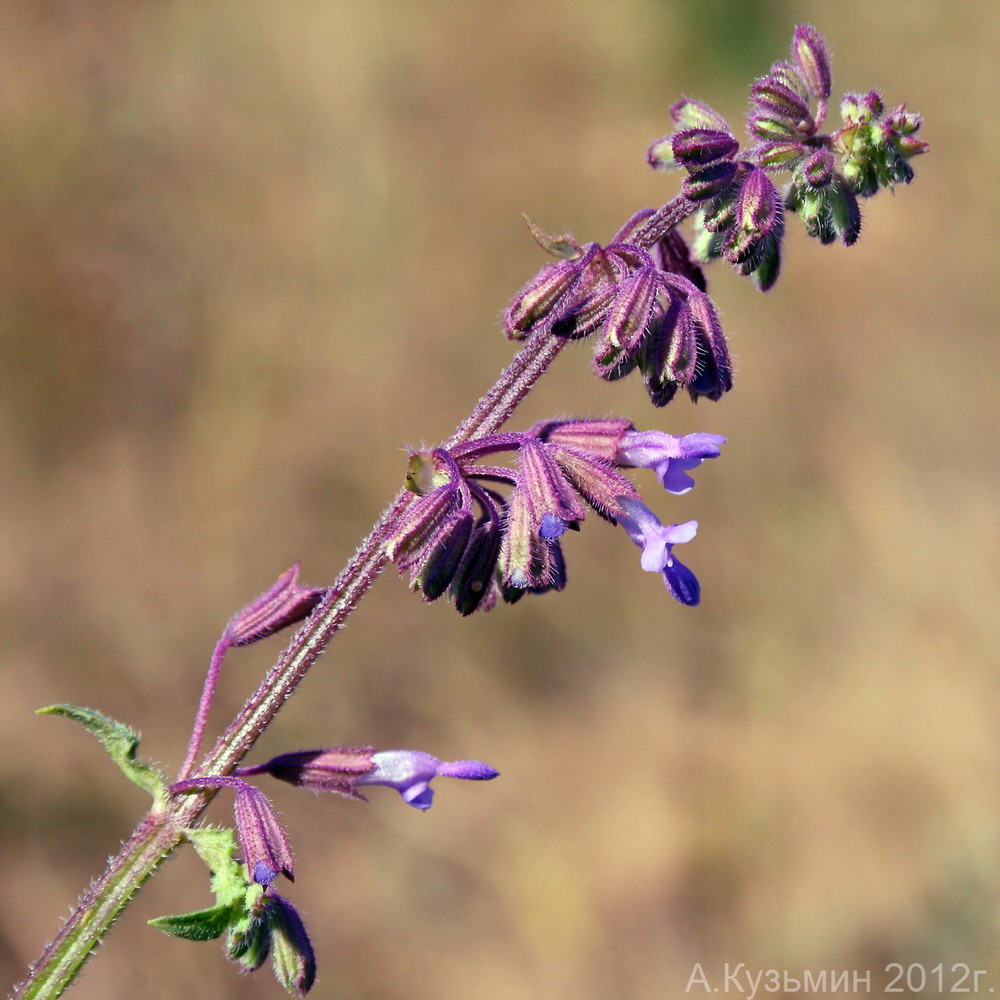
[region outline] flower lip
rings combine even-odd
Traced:
[[[684,605],[695,606],[700,602],[700,587],[694,573],[672,554],[672,546],[690,541],[695,537],[699,525],[695,520],[676,525],[663,525],[653,512],[640,501],[627,497],[619,497],[618,502],[624,513],[618,517],[633,543],[642,548],[641,565],[645,571],[662,573],[665,584],[674,598]]]
[[[725,436],[708,433],[695,433],[678,437],[656,430],[626,432],[622,437],[616,458],[620,465],[653,469],[667,492],[680,495],[691,490],[695,482],[687,473],[700,465],[703,460],[718,457],[721,446],[726,440]]]
[[[478,761],[443,762],[429,754],[420,751],[406,750],[377,751],[372,757],[373,770],[358,777],[357,784],[381,784],[397,789],[406,803],[423,811],[431,807],[434,793],[429,784],[434,777],[441,776],[473,780],[489,780],[498,776],[499,772],[485,763]]]

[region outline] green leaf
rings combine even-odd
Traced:
[[[176,937],[198,941],[213,940],[229,930],[231,942],[235,934],[242,939],[252,927],[255,919],[254,912],[264,888],[258,884],[248,884],[244,867],[234,856],[236,848],[234,830],[226,828],[199,827],[186,830],[185,836],[208,867],[211,875],[211,887],[217,901],[214,907],[179,915],[170,915],[151,919],[148,924]],[[246,950],[253,944],[248,938]]]
[[[77,722],[103,743],[112,758],[128,779],[151,794],[156,808],[164,808],[168,798],[166,782],[161,774],[152,766],[136,759],[140,738],[134,730],[94,710],[67,704],[57,704],[37,710],[36,714],[63,716]]]
[[[237,908],[230,904],[223,904],[211,908],[180,915],[163,916],[149,920],[149,925],[155,927],[172,936],[195,941],[206,941],[218,938],[229,928],[237,914]]]

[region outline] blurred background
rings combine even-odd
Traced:
[[[720,987],[725,962],[755,969],[869,970],[879,991],[889,962],[983,968],[1000,989],[996,461],[997,77],[1000,7],[982,2],[627,0],[225,3],[6,0],[0,13],[0,386],[2,658],[0,808],[5,904],[0,910],[0,967],[12,983],[147,806],[86,732],[33,710],[63,700],[95,707],[142,730],[144,753],[173,771],[180,764],[210,651],[226,619],[296,559],[312,585],[331,582],[402,479],[407,447],[444,440],[513,353],[497,328],[505,303],[544,261],[519,216],[604,242],[635,209],[669,200],[679,180],[645,168],[646,144],[669,130],[668,104],[687,93],[741,122],[749,83],[785,54],[794,23],[814,22],[832,44],[836,93],[873,87],[923,113],[933,153],[916,161],[917,183],[865,204],[865,235],[854,249],[818,246],[791,221],[783,277],[766,297],[718,264],[708,277],[737,357],[737,390],[720,403],[650,408],[636,376],[610,387],[591,377],[586,346],[567,351],[517,418],[519,427],[546,416],[624,414],[643,427],[728,434],[724,457],[702,468],[693,494],[669,499],[645,473],[637,481],[665,521],[700,520],[701,534],[683,553],[704,586],[699,609],[677,606],[622,534],[593,518],[568,544],[569,589],[462,621],[446,603],[426,606],[388,571],[254,753],[358,741],[489,761],[503,776],[489,786],[440,781],[434,809],[421,816],[378,788],[367,805],[270,786],[296,848],[299,881],[287,891],[310,927],[320,962],[319,998],[404,1000],[670,998],[683,995],[695,962]],[[278,997],[269,970],[240,979],[215,945],[177,942],[145,926],[147,918],[209,905],[206,872],[188,850],[150,882],[75,987],[74,997]],[[228,656],[211,729],[218,733],[281,649],[278,639]],[[209,818],[230,822],[222,795]]]

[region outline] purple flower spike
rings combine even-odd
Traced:
[[[698,527],[696,520],[677,525],[663,525],[653,512],[639,501],[626,497],[620,497],[618,502],[624,513],[619,520],[633,542],[642,548],[641,567],[648,572],[661,572],[668,590],[677,601],[688,606],[696,606],[700,600],[700,586],[692,571],[672,555],[673,545],[687,542],[694,538]]]
[[[404,750],[376,752],[372,758],[374,769],[356,779],[358,784],[378,784],[396,788],[408,804],[423,811],[431,807],[434,792],[430,787],[431,780],[437,776],[442,776],[472,780],[489,780],[498,776],[499,772],[480,761],[443,762],[429,754],[418,751]]]
[[[720,453],[720,447],[726,440],[724,436],[707,433],[696,433],[678,437],[654,430],[645,432],[634,431],[624,434],[616,461],[622,466],[653,469],[667,492],[680,495],[688,492],[695,485],[694,481],[687,473],[700,465],[703,460],[718,457]]]

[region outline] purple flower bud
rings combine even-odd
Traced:
[[[428,548],[427,556],[420,568],[417,579],[427,601],[435,600],[448,590],[463,558],[473,528],[474,520],[472,513],[467,508],[457,512],[446,527]]]
[[[739,142],[727,131],[702,128],[692,128],[674,134],[671,139],[671,147],[674,159],[686,168],[696,168],[723,159],[730,159],[739,150]]]
[[[316,974],[316,963],[315,954],[302,920],[292,904],[276,893],[267,893],[264,904],[266,917],[269,923],[271,932],[271,951],[272,967],[277,981],[289,993],[303,998],[314,985]]]
[[[464,559],[452,581],[451,592],[455,606],[461,615],[466,616],[478,609],[488,610],[496,598],[494,582],[501,543],[501,536],[498,519],[487,517],[473,530]]]
[[[755,82],[751,88],[751,98],[762,112],[783,118],[796,127],[811,134],[814,124],[809,106],[804,99],[791,88],[770,77],[766,77]]]
[[[237,831],[244,857],[244,862],[254,881],[267,886],[282,872],[290,881],[294,880],[294,860],[289,843],[270,802],[259,790],[241,781],[236,787],[235,802],[235,815]]]
[[[763,171],[758,168],[751,168],[741,186],[736,207],[735,225],[754,235],[758,240],[781,228],[783,215],[781,198],[775,186]]]
[[[725,193],[733,181],[737,173],[737,166],[730,161],[724,160],[705,167],[687,177],[682,186],[685,197],[692,201],[702,201],[714,198]]]
[[[792,42],[792,53],[797,66],[813,97],[819,100],[825,100],[830,97],[832,84],[829,55],[825,41],[818,31],[810,25],[801,24],[795,27]]]
[[[538,581],[532,578],[533,542],[537,537],[536,528],[532,523],[531,510],[525,493],[521,490],[515,490],[507,500],[504,528],[498,561],[500,575],[503,582],[518,589],[526,589]]]
[[[561,535],[569,525],[583,520],[586,512],[578,497],[571,488],[547,445],[540,441],[528,438],[518,450],[519,472],[516,490],[524,492],[536,531],[542,538],[553,540]]]
[[[504,329],[507,338],[513,340],[522,339],[531,331],[548,320],[553,320],[558,307],[563,304],[580,277],[580,268],[575,262],[561,261],[546,265],[515,298],[505,314]]]
[[[459,501],[459,493],[457,481],[436,488],[410,505],[396,528],[386,541],[386,555],[396,562],[403,556],[421,551],[439,528],[456,513]]]
[[[670,108],[671,119],[682,129],[702,128],[716,130],[722,132],[729,132],[730,130],[725,120],[705,103],[689,98],[683,98],[673,104]]]
[[[747,153],[750,157],[761,169],[773,171],[790,169],[803,158],[809,148],[796,141],[790,140],[762,142]]]
[[[555,335],[569,339],[581,339],[589,335],[605,323],[619,287],[611,283],[599,284],[567,313],[554,321],[550,331]]]
[[[702,292],[706,291],[707,285],[702,269],[693,261],[690,250],[684,238],[677,229],[673,229],[651,248],[651,254],[661,270],[681,275],[689,280]]]
[[[263,764],[238,769],[236,773],[241,776],[265,774],[297,786],[315,791],[332,792],[361,800],[365,797],[355,790],[356,778],[372,768],[373,747],[339,746],[321,749],[296,751],[278,755]]]
[[[281,575],[274,585],[236,615],[227,626],[224,638],[229,646],[243,646],[253,643],[305,618],[324,596],[326,590],[299,586],[297,579],[300,566],[296,563]]]
[[[810,92],[806,82],[802,77],[797,67],[786,61],[778,61],[773,63],[766,76],[773,81],[783,85],[804,99],[809,98]]]
[[[656,140],[648,147],[646,158],[648,165],[655,170],[663,170],[679,167],[678,163],[674,158],[672,142],[675,133],[671,133]]]
[[[778,142],[795,140],[797,135],[795,128],[786,121],[776,118],[769,114],[751,114],[747,122],[747,130],[753,135],[767,142]]]
[[[725,393],[732,389],[732,366],[725,335],[711,300],[706,294],[691,295],[688,302],[698,330],[698,352],[696,377],[688,386],[689,395],[695,402],[700,395],[716,401]]]
[[[691,521],[678,525],[663,525],[656,516],[640,501],[623,496],[618,502],[625,513],[618,518],[632,541],[642,549],[641,562],[643,570],[662,573],[666,586],[676,600],[685,605],[694,606],[700,602],[700,587],[694,574],[672,554],[673,545],[689,542],[697,532],[697,522]]]
[[[621,282],[605,323],[602,342],[628,351],[632,350],[644,334],[654,306],[658,287],[657,270],[653,267],[644,267]]]
[[[480,761],[462,761],[446,763],[426,753],[409,750],[379,751],[372,756],[373,769],[358,779],[358,784],[384,785],[398,789],[405,802],[423,811],[431,807],[434,792],[430,787],[431,780],[438,776],[450,777],[471,780],[489,780],[498,776],[499,772]]]
[[[723,436],[705,433],[697,433],[676,437],[657,430],[645,431],[632,431],[625,434],[617,459],[619,464],[629,467],[653,469],[665,489],[670,493],[684,494],[694,487],[694,481],[687,473],[700,465],[703,460],[718,457],[720,453],[720,446],[727,440]]]
[[[836,162],[832,153],[825,149],[818,149],[807,158],[801,165],[802,175],[809,186],[816,188],[823,187],[830,183],[835,173]]]

